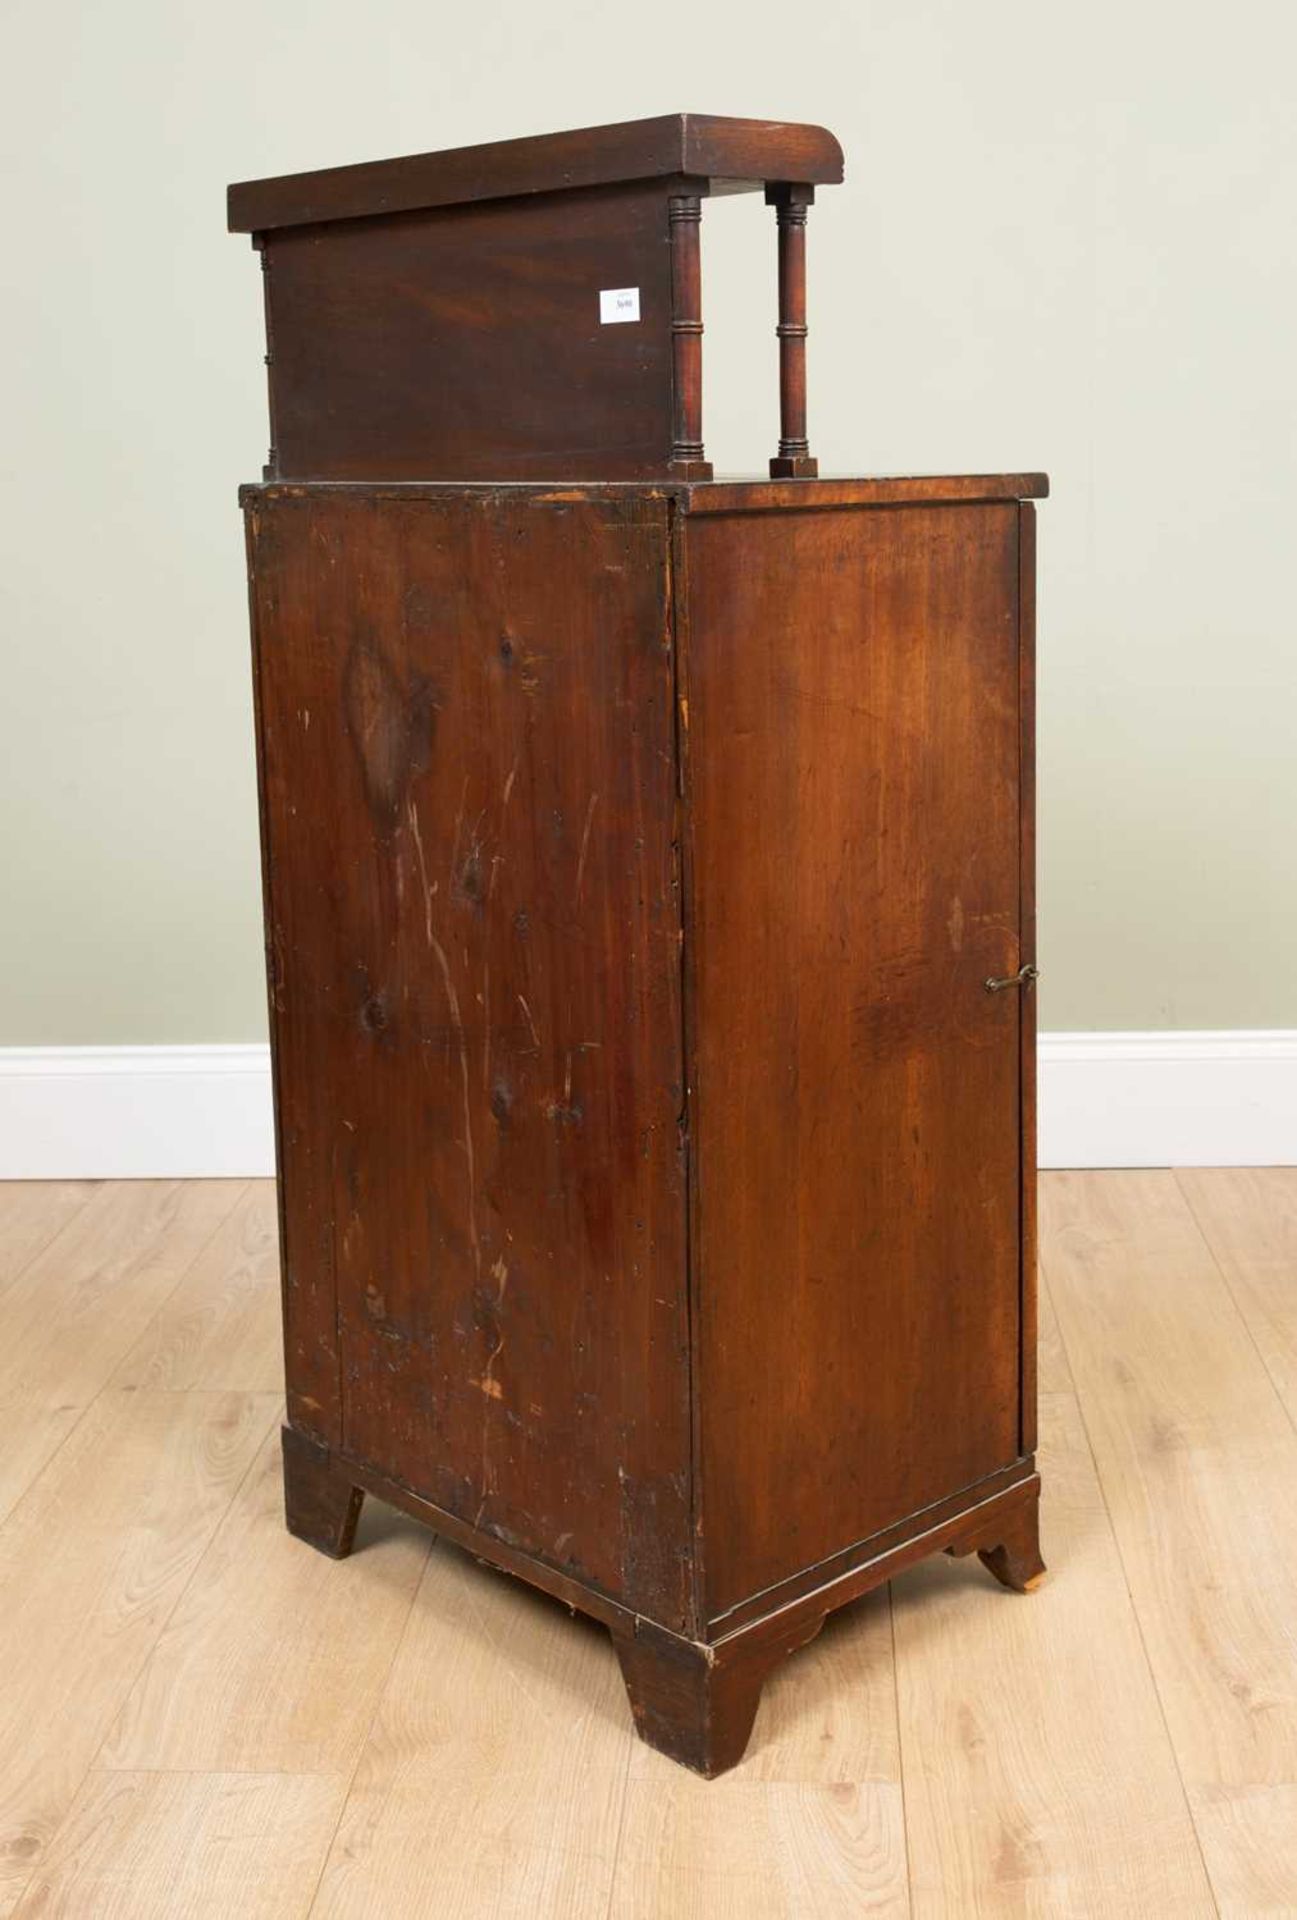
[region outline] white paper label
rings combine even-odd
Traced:
[[[639,287],[599,290],[601,324],[639,322],[640,316]]]

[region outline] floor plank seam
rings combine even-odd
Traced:
[[[1052,1288],[1049,1283],[1043,1253],[1038,1256],[1038,1288],[1048,1303],[1060,1355],[1068,1384],[1062,1391],[1071,1393],[1080,1407],[1080,1394],[1075,1375],[1063,1335],[1061,1322]],[[1050,1390],[1038,1388],[1038,1398],[1042,1398]]]
[[[112,1389],[112,1382],[201,1258],[223,1229],[251,1183],[245,1181],[230,1209],[222,1214],[212,1231],[181,1270],[173,1287],[148,1319],[126,1354],[122,1355],[77,1413],[77,1418],[0,1518],[0,1535],[20,1505],[38,1485],[106,1392]],[[96,1182],[79,1205],[40,1248],[27,1259],[0,1291],[0,1305],[10,1289],[34,1262],[56,1247],[59,1240],[79,1220],[92,1199],[110,1182]],[[166,1239],[166,1226],[163,1222],[156,1238]],[[184,1183],[177,1181],[168,1184],[177,1188]]]
[[[1195,1209],[1191,1195],[1186,1190],[1176,1174],[1175,1183],[1200,1238],[1216,1270],[1237,1317],[1241,1323],[1282,1408],[1289,1425],[1297,1436],[1297,1414],[1290,1407],[1281,1383],[1276,1379],[1265,1353],[1258,1342],[1249,1317],[1243,1310],[1223,1262],[1219,1256],[1208,1232]]]
[[[0,1287],[0,1303],[11,1288],[27,1271],[30,1266],[52,1248],[65,1231],[77,1220],[103,1183],[95,1182],[70,1214],[52,1229],[47,1239],[31,1250]]]
[[[1151,1684],[1168,1750],[1171,1757],[1210,1900],[1219,1920],[1221,1911],[1214,1881],[1209,1869],[1202,1838],[1184,1777],[1179,1751],[1172,1732],[1161,1687],[1150,1655],[1143,1622],[1131,1583],[1125,1556],[1113,1516],[1109,1494],[1094,1444],[1082,1393],[1075,1394],[1077,1410],[1094,1470],[1113,1547],[1120,1570],[1145,1667]],[[1063,1324],[1055,1313],[1058,1335],[1070,1378],[1076,1379]],[[1043,1279],[1048,1269],[1042,1258],[1039,1270]]]
[[[300,1910],[302,1920],[311,1920],[319,1900],[332,1852],[348,1810],[357,1779],[373,1734],[399,1654],[409,1632],[414,1610],[432,1557],[443,1544],[434,1533],[429,1539],[420,1576],[413,1586],[405,1618],[398,1633],[393,1636],[391,1654],[374,1694],[374,1703],[356,1747],[355,1757],[346,1778],[346,1786],[340,1797],[337,1817],[321,1850],[319,1866],[310,1887],[308,1897]]]
[[[136,1199],[109,1191],[120,1182],[70,1183],[0,1214],[17,1266],[0,1295],[40,1365],[10,1364],[18,1400],[25,1372],[43,1426],[14,1466],[21,1490],[0,1518],[14,1595],[48,1552],[131,1629],[87,1691],[66,1684],[84,1609],[63,1605],[46,1632],[44,1605],[26,1605],[37,1643],[10,1634],[19,1699],[66,1710],[69,1745],[47,1741],[39,1781],[24,1755],[28,1714],[14,1716],[6,1755],[19,1788],[8,1831],[42,1836],[28,1873],[15,1853],[0,1911],[92,1911],[178,1900],[290,1920],[486,1911],[617,1920],[735,1903],[755,1920],[885,1909],[896,1916],[1052,1911],[1213,1916],[1289,1912],[1288,1814],[1295,1747],[1285,1664],[1294,1568],[1284,1552],[1257,1607],[1246,1606],[1245,1560],[1210,1572],[1216,1551],[1282,1538],[1297,1412],[1288,1365],[1290,1251],[1297,1187],[1177,1169],[1044,1176],[1039,1286],[1051,1323],[1042,1391],[1046,1514],[1054,1491],[1064,1593],[1037,1633],[955,1636],[974,1668],[952,1667],[926,1629],[960,1598],[939,1568],[913,1623],[892,1582],[864,1664],[833,1678],[834,1721],[796,1726],[796,1765],[778,1747],[732,1793],[647,1764],[628,1717],[600,1707],[597,1739],[570,1769],[564,1744],[581,1725],[566,1653],[513,1659],[491,1587],[469,1582],[453,1624],[478,1666],[445,1670],[438,1570],[463,1552],[420,1528],[422,1558],[399,1560],[409,1596],[388,1595],[365,1655],[374,1691],[337,1718],[341,1670],[328,1634],[279,1694],[311,1717],[285,1746],[256,1747],[265,1716],[257,1686],[296,1653],[301,1609],[294,1600],[270,1613],[277,1635],[243,1659],[238,1595],[258,1579],[273,1520],[282,1387],[210,1384],[264,1366],[273,1332],[258,1273],[232,1278],[253,1180],[188,1258],[221,1194],[176,1194],[201,1182],[156,1182]],[[220,1664],[188,1664],[198,1602],[248,1684],[214,1750],[234,1765],[199,1764],[184,1725],[223,1692]],[[192,1512],[183,1479],[142,1517],[135,1493],[169,1457],[174,1432],[203,1478],[203,1511]],[[106,1515],[78,1465],[116,1458],[79,1430],[94,1415],[107,1433],[133,1435]],[[175,1764],[129,1765],[132,1750],[167,1757],[149,1729],[157,1706],[170,1728],[172,1666],[193,1681]],[[1077,1717],[1011,1740],[1017,1648],[1027,1700],[1072,1705]],[[1004,1768],[953,1764],[955,1696],[963,1697]],[[491,1858],[459,1816],[457,1755],[477,1764],[469,1802],[486,1818]],[[119,1529],[142,1542],[144,1586],[121,1583],[111,1557]],[[459,1719],[479,1671],[499,1679],[479,1731]],[[174,1268],[184,1268],[117,1361],[111,1349]],[[45,1279],[85,1314],[54,1339]],[[890,1690],[895,1723],[895,1773],[876,1764]],[[199,1884],[177,1876],[194,1832],[206,1851]],[[1116,1649],[1101,1683],[1083,1673],[1110,1632]],[[124,1380],[145,1363],[172,1381],[201,1375],[196,1387]],[[73,1208],[38,1247],[25,1247],[63,1207]],[[203,1601],[217,1571],[225,1598],[215,1613]],[[870,1794],[884,1777],[899,1791],[880,1805]],[[93,1515],[100,1547],[78,1545]],[[782,1704],[766,1738],[783,1743]],[[1262,1379],[1284,1409],[1277,1425]]]
[[[123,1687],[111,1718],[95,1751],[81,1784],[94,1773],[145,1772],[188,1772],[188,1769],[111,1768],[100,1764],[101,1757],[118,1718],[143,1676],[207,1556],[212,1549],[226,1524],[243,1489],[259,1461],[262,1449],[279,1416],[277,1408],[261,1438],[251,1450],[249,1464],[233,1485],[229,1499],[206,1540],[194,1557],[194,1564],[160,1623],[157,1632],[128,1684]],[[208,1772],[213,1769],[193,1769]]]
[[[111,1369],[79,1411],[71,1426],[0,1519],[0,1534],[18,1507],[38,1485],[104,1394],[112,1388],[112,1383],[161,1313],[187,1278],[200,1257],[205,1253],[232,1215],[233,1206],[219,1221],[178,1275],[175,1286],[159,1304],[128,1350]],[[63,1234],[79,1219],[91,1200],[106,1183],[99,1181],[82,1202],[41,1247],[26,1260],[0,1291],[0,1304],[9,1290],[34,1261],[56,1246]],[[164,1225],[158,1236],[165,1239]],[[251,1183],[244,1182],[244,1190]]]
[[[109,1779],[133,1775],[167,1777],[206,1777],[214,1775],[248,1777],[280,1777],[294,1779],[323,1779],[340,1777],[336,1768],[303,1766],[245,1765],[234,1763],[186,1765],[180,1764],[162,1766],[131,1763],[121,1767],[99,1764],[98,1756],[87,1771],[87,1778],[94,1775]]]
[[[912,1914],[914,1906],[913,1879],[909,1823],[905,1781],[905,1757],[900,1694],[893,1583],[889,1581],[887,1585],[887,1601],[892,1662],[893,1694],[897,1744],[897,1774],[900,1791],[902,1822],[902,1835],[905,1853],[906,1914]]]
[[[58,1441],[50,1454],[0,1517],[0,1539],[22,1505],[35,1491],[77,1433],[89,1414],[102,1391],[102,1387],[88,1403],[77,1411],[77,1415],[68,1430]]]
[[[164,1769],[111,1769],[100,1765],[100,1758],[118,1717],[142,1676],[161,1639],[248,1477],[264,1443],[264,1437],[252,1451],[250,1465],[231,1490],[230,1500],[207,1541],[195,1558],[194,1566],[167,1612],[137,1669],[120,1691],[110,1713],[106,1715],[105,1730],[88,1764],[77,1780],[74,1791],[69,1795],[62,1817],[57,1821],[30,1874],[22,1883],[12,1903],[13,1908],[18,1908],[50,1858],[54,1855],[65,1828],[74,1816],[84,1789],[93,1776],[131,1771],[171,1771]],[[24,1499],[39,1485],[47,1470],[107,1389],[102,1387],[81,1414],[70,1431],[23,1495]]]
[[[250,1182],[230,1182],[237,1190],[229,1207],[223,1211],[209,1233],[195,1249],[192,1256],[177,1275],[175,1283],[145,1322],[134,1340],[101,1385],[100,1392],[110,1388],[117,1377],[130,1363],[132,1357],[170,1305],[194,1269],[225,1229],[237,1208],[246,1196]],[[176,1187],[184,1183],[176,1181]]]
[[[608,1900],[605,1912],[605,1920],[615,1920],[615,1904],[617,1892],[618,1872],[624,1839],[631,1772],[634,1758],[635,1735],[631,1734],[627,1739],[625,1759],[622,1775],[622,1789],[611,1861]]]

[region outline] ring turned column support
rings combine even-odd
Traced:
[[[700,242],[701,198],[695,194],[671,196],[668,201],[672,293],[673,429],[669,471],[676,477],[694,480],[710,480],[713,469],[705,457],[702,435],[702,335]]]
[[[776,208],[778,244],[778,321],[781,427],[778,453],[769,464],[771,478],[814,478],[818,472],[818,462],[809,452],[806,417],[806,316],[805,249],[807,209],[814,199],[813,186],[773,182],[765,187],[766,202]]]

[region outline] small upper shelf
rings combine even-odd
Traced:
[[[798,123],[688,114],[671,115],[236,183],[228,188],[228,223],[231,231],[255,232],[348,219],[404,213],[494,199],[665,178],[686,178],[708,183],[712,193],[754,190],[771,181],[834,185],[843,179],[843,155],[837,139],[823,127]]]
[[[263,267],[272,437],[267,478],[420,480],[705,479],[711,474],[702,435],[701,209],[714,194],[764,189],[777,224],[781,434],[772,474],[808,478],[817,470],[806,439],[805,222],[817,187],[843,178],[842,150],[829,131],[795,123],[680,114],[235,184],[228,189],[228,226],[251,234]]]

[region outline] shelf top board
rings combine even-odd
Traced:
[[[825,129],[814,125],[688,114],[671,115],[237,183],[228,188],[228,229],[249,232],[413,211],[507,197],[681,176],[708,182],[713,192],[755,189],[764,183],[835,184],[843,179],[843,156],[837,140]]]
[[[245,484],[238,492],[243,505],[266,499],[308,499],[333,493],[357,493],[373,498],[407,501],[469,495],[476,497],[526,496],[540,505],[653,498],[678,500],[691,513],[732,513],[907,505],[978,505],[1048,498],[1049,478],[1041,472],[950,476],[910,475],[778,480],[729,479],[701,482],[667,480],[627,482],[347,481],[279,480]]]

